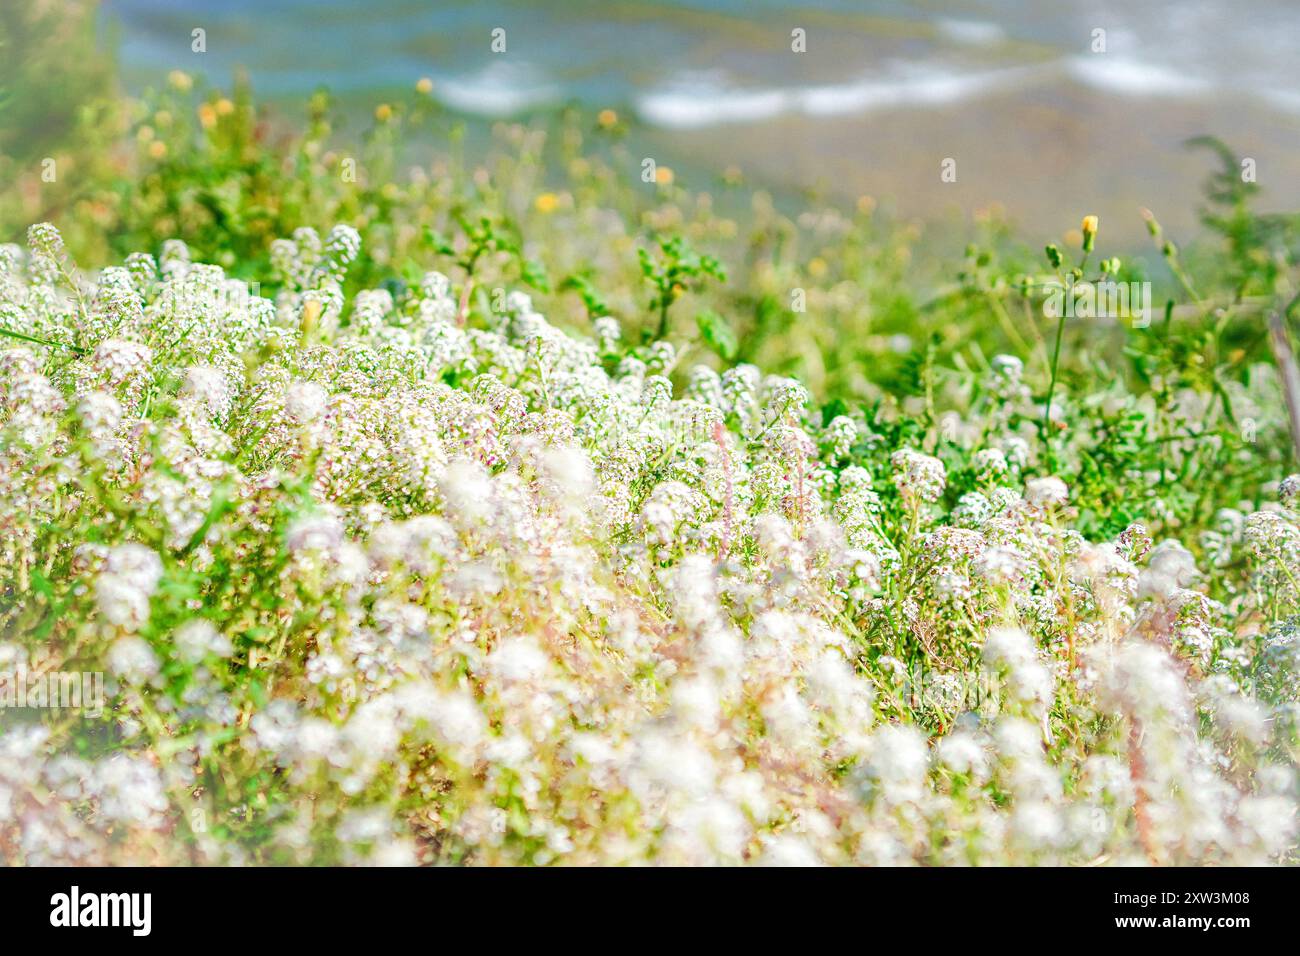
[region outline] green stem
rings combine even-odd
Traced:
[[[1054,470],[1054,460],[1050,430],[1051,422],[1052,400],[1057,379],[1057,374],[1065,320],[1064,308],[1058,322],[1054,347],[1051,363],[1049,385],[1046,397],[1042,426],[1043,439],[1046,450],[1049,471]]]
[[[88,354],[86,349],[67,343],[53,342],[5,328],[0,327],[0,335],[1,335],[51,348],[62,348],[70,350],[80,355]]]

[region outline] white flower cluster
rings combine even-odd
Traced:
[[[748,367],[682,370],[669,342],[622,350],[616,319],[597,320],[598,343],[562,333],[516,292],[502,313],[466,320],[444,275],[343,300],[343,278],[360,240],[344,226],[324,240],[306,228],[271,249],[284,289],[271,303],[174,244],[105,273],[82,306],[55,287],[43,260],[60,245],[41,229],[35,257],[0,256],[0,310],[12,330],[50,343],[0,353],[0,573],[19,610],[6,618],[4,657],[111,674],[113,699],[103,715],[0,734],[0,841],[30,861],[86,861],[590,863],[1251,863],[1284,861],[1294,847],[1300,640],[1281,620],[1300,603],[1296,478],[1282,483],[1282,504],[1241,519],[1241,533],[1215,538],[1216,567],[1248,567],[1230,601],[1212,598],[1192,552],[1173,539],[1154,547],[1137,524],[1112,541],[1084,541],[1065,480],[1035,471],[1028,437],[1008,416],[957,458],[928,446],[887,447],[860,412],[822,418],[799,383]],[[989,393],[1022,402],[1019,362],[998,359]],[[94,762],[72,756],[77,733],[112,743]]]

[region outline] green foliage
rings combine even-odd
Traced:
[[[727,361],[734,360],[738,352],[738,343],[735,333],[723,317],[711,310],[705,310],[697,315],[696,320],[701,337],[707,345],[723,359]]]
[[[659,316],[655,337],[664,338],[669,332],[669,309],[685,292],[698,289],[710,278],[722,282],[726,282],[726,274],[720,262],[713,256],[699,254],[683,236],[660,237],[657,241],[659,254],[657,258],[644,247],[637,249],[642,276],[652,289],[650,310]]]

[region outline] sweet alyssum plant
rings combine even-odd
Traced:
[[[973,425],[942,442],[855,411],[815,412],[801,383],[748,366],[687,368],[671,342],[625,343],[616,319],[597,318],[592,341],[564,334],[515,292],[498,312],[467,317],[446,275],[343,297],[342,284],[360,243],[353,229],[301,230],[271,247],[277,296],[264,299],[173,241],[88,279],[72,267],[52,226],[32,227],[29,251],[0,248],[0,595],[0,674],[106,673],[105,708],[0,711],[0,857],[16,863],[610,863],[947,864],[1288,862],[1294,856],[1300,647],[1300,477],[1280,482],[1276,500],[1249,514],[1229,500],[1195,540],[1154,539],[1136,523],[1108,541],[1081,535],[1068,483],[1041,463],[1040,417],[1014,357],[994,359]],[[1099,428],[1057,382],[1062,421],[1055,461]],[[1191,445],[1172,443],[1171,464],[1196,460]]]

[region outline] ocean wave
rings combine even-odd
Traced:
[[[437,85],[439,99],[446,105],[461,112],[490,117],[507,116],[556,101],[561,95],[560,89],[545,78],[544,74],[531,65],[515,62],[497,62],[476,73],[459,77],[441,78]]]
[[[1041,66],[1018,67],[962,73],[943,68],[910,64],[895,64],[892,75],[817,86],[746,89],[737,87],[715,74],[694,74],[678,78],[671,84],[642,95],[636,102],[637,115],[651,124],[673,128],[691,128],[719,123],[756,122],[787,114],[830,116],[909,106],[935,106],[951,104],[1000,89],[1014,87],[1043,73]]]
[[[1260,95],[1271,105],[1293,114],[1300,114],[1300,91],[1288,90],[1263,90]]]
[[[1102,92],[1131,97],[1199,97],[1219,91],[1253,94],[1288,113],[1300,113],[1300,94],[1283,90],[1246,90],[1219,84],[1165,65],[1114,53],[1083,55],[1029,65],[967,70],[944,64],[891,61],[878,74],[840,82],[806,86],[744,86],[722,70],[686,72],[633,98],[634,113],[647,124],[670,129],[694,129],[716,125],[761,123],[787,114],[823,118],[903,108],[936,108],[1037,85],[1071,81]],[[567,93],[562,86],[533,65],[502,61],[470,75],[439,79],[438,95],[447,106],[465,113],[489,117],[508,116],[561,101]]]
[[[1169,67],[1109,53],[1078,56],[1068,60],[1067,69],[1072,79],[1094,88],[1127,95],[1148,96],[1189,96],[1202,94],[1212,89],[1214,85],[1206,80],[1177,71]]]

